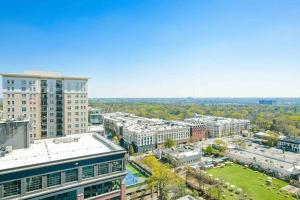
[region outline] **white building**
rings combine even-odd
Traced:
[[[205,124],[207,126],[208,132],[208,137],[212,138],[219,137],[241,134],[242,131],[250,128],[250,120],[248,120],[229,118],[219,117],[213,116],[197,115],[196,117],[188,119],[185,119],[185,122],[194,123],[194,124],[201,123]]]
[[[157,146],[164,144],[167,139],[171,139],[179,143],[183,143],[188,141],[190,137],[190,126],[184,123],[180,122],[172,122],[159,119],[152,119],[135,116],[136,115],[125,113],[110,113],[104,115],[104,127],[110,127],[110,129],[117,131],[121,135],[124,140],[125,146],[134,145],[135,151],[144,152],[149,151],[157,148]]]

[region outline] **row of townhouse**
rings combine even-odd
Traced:
[[[132,144],[136,152],[145,152],[153,150],[162,145],[169,139],[176,141],[176,143],[185,143],[191,140],[196,141],[204,140],[206,137],[206,126],[203,124],[194,124],[185,122],[173,121],[169,121],[158,119],[152,119],[141,117],[131,114],[118,112],[114,113],[108,113],[104,114],[104,126],[107,134],[113,132],[123,137],[124,145],[127,149]]]
[[[186,122],[194,124],[205,124],[208,130],[208,136],[206,137],[213,138],[219,137],[230,136],[240,134],[244,130],[248,130],[250,127],[250,120],[239,119],[210,116],[198,115],[193,118],[185,119],[185,123]]]

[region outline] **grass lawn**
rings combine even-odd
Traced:
[[[246,168],[245,170],[243,166],[233,164],[230,166],[226,166],[223,168],[215,168],[207,170],[208,174],[212,174],[214,178],[218,178],[225,181],[230,183],[230,185],[235,185],[235,189],[240,188],[246,191],[248,198],[251,197],[255,200],[291,200],[293,199],[290,194],[289,197],[285,197],[286,192],[282,192],[278,195],[277,193],[280,189],[289,184],[279,179],[272,179],[272,186],[270,187],[266,185],[266,181],[268,176],[262,173]],[[225,192],[225,198],[221,199],[232,200],[237,200],[241,198],[241,195],[238,195],[233,192],[228,191],[228,189],[224,188]]]

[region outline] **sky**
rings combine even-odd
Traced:
[[[300,97],[300,1],[296,0],[144,0],[87,0],[83,1],[55,0],[12,0],[0,2],[0,73],[21,73],[25,70],[57,71],[67,76],[89,76],[89,97]]]

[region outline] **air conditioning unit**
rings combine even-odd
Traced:
[[[11,153],[13,149],[13,147],[11,146],[6,146],[5,151],[7,153]]]

